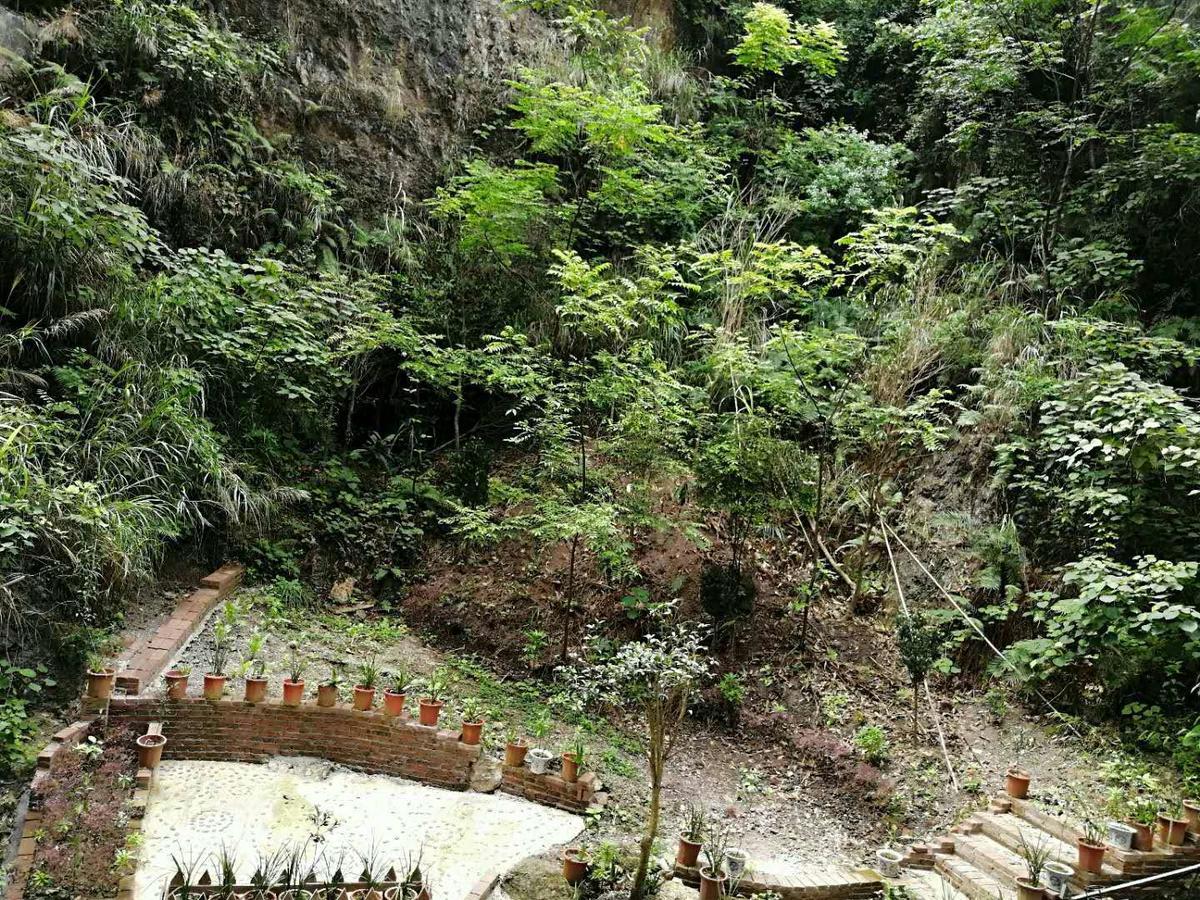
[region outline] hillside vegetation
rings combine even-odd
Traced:
[[[611,640],[652,629],[661,610],[712,624],[726,702],[737,702],[739,653],[758,640],[781,666],[809,666],[821,628],[897,627],[903,660],[934,646],[933,671],[967,680],[1007,679],[1040,709],[1039,689],[1069,714],[1116,722],[1130,743],[1172,754],[1183,775],[1200,778],[1195,688],[1200,677],[1200,413],[1194,399],[1200,343],[1200,46],[1192,3],[1061,0],[799,0],[778,4],[685,0],[652,34],[584,1],[528,0],[507,6],[428,4],[435,62],[422,73],[384,7],[339,0],[320,19],[304,4],[87,0],[17,4],[33,44],[6,64],[0,112],[0,626],[8,656],[0,730],[10,762],[24,760],[31,706],[49,673],[68,684],[166,562],[243,558],[283,602],[306,602],[345,575],[385,608],[413,610],[492,645],[502,665],[553,669],[596,624]],[[351,21],[352,41],[322,40]]]

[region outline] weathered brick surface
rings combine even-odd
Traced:
[[[134,697],[113,699],[109,705],[109,721],[113,726],[129,723],[140,733],[152,722],[160,722],[167,739],[163,758],[261,762],[275,755],[320,757],[361,771],[399,776],[450,789],[465,790],[469,785],[473,766],[482,749],[459,742],[457,734],[420,726],[407,718],[388,718],[377,712],[359,712],[343,707],[322,708],[315,705],[287,706],[278,703],[212,702],[195,697],[176,701]]]
[[[504,766],[500,790],[536,802],[573,812],[582,812],[595,805],[603,805],[608,796],[601,792],[601,784],[593,773],[584,773],[576,783],[567,783],[560,777],[550,773],[539,775],[524,767]]]
[[[775,892],[785,900],[869,900],[881,897],[883,893],[883,882],[872,872],[851,870],[839,867],[830,867],[825,869],[806,869],[791,875],[770,877],[747,875],[738,882],[737,891],[738,895],[749,896],[760,893]],[[699,886],[699,872],[698,868],[676,865],[674,872],[676,878],[691,886]]]

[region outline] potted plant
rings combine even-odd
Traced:
[[[106,664],[105,659],[97,654],[89,655],[87,670],[87,694],[90,698],[107,700],[111,697],[115,681],[115,670]]]
[[[422,860],[422,854],[420,850],[414,855],[407,856],[401,865],[400,892],[396,900],[430,900],[431,893],[421,868]]]
[[[1133,849],[1143,852],[1153,851],[1154,841],[1154,827],[1157,816],[1157,804],[1149,798],[1142,798],[1132,804],[1130,811],[1130,824],[1134,829]]]
[[[683,828],[680,833],[676,859],[676,864],[688,868],[695,868],[698,860],[704,835],[708,825],[706,812],[702,806],[698,804],[690,803],[685,807]]]
[[[243,658],[240,671],[245,683],[244,698],[246,702],[257,703],[262,702],[266,697],[268,683],[265,676],[266,664],[263,655],[263,648],[264,640],[261,634],[254,634],[248,641],[246,653]]]
[[[571,847],[564,850],[562,854],[562,874],[567,883],[572,886],[578,885],[586,879],[591,860],[589,851],[582,847]]]
[[[379,680],[379,669],[373,656],[370,661],[360,664],[358,668],[358,680],[354,687],[353,709],[360,711],[367,711],[373,708],[376,686]]]
[[[515,728],[510,727],[506,733],[506,739],[504,765],[510,767],[522,767],[530,745],[519,735]]]
[[[468,745],[476,745],[480,743],[482,729],[484,725],[484,720],[482,706],[476,698],[467,698],[462,704],[461,742]]]
[[[1017,900],[1043,900],[1044,893],[1041,883],[1043,872],[1052,851],[1048,836],[1042,834],[1035,840],[1030,840],[1025,832],[1021,831],[1018,836],[1018,852],[1025,864],[1026,870],[1025,877],[1016,879]]]
[[[720,900],[725,896],[728,877],[727,855],[730,841],[728,832],[719,821],[712,821],[703,842],[703,852],[706,864],[700,868],[700,883],[699,892],[700,900]]]
[[[227,677],[225,673],[229,653],[230,631],[231,626],[227,618],[222,618],[215,623],[213,630],[213,646],[210,670],[204,675],[204,698],[210,701],[219,701],[223,695]]]
[[[403,715],[406,701],[406,695],[412,684],[413,679],[410,672],[402,667],[390,676],[389,683],[384,692],[383,708],[386,715],[393,717],[399,717]]]
[[[1159,814],[1159,820],[1160,834],[1164,842],[1170,846],[1181,846],[1185,843],[1188,827],[1188,820],[1185,816],[1182,803],[1177,801],[1166,804]]]
[[[186,698],[191,668],[190,666],[178,666],[166,672],[163,677],[167,687],[167,699],[178,700]]]
[[[545,774],[554,755],[549,750],[539,747],[535,747],[528,752],[529,770],[535,774]],[[548,716],[544,712],[530,722],[530,733],[537,740],[542,740],[548,735],[552,724]]]
[[[431,674],[425,683],[426,696],[419,700],[419,721],[421,725],[429,727],[436,727],[444,704],[444,698],[449,686],[449,680],[446,674],[440,670]]]
[[[729,848],[726,854],[726,865],[729,878],[736,883],[740,881],[746,870],[748,859],[748,854],[742,848]],[[893,853],[896,851],[889,851]]]
[[[328,708],[336,705],[339,697],[339,690],[342,678],[340,665],[336,663],[331,665],[329,677],[318,686],[318,706]]]
[[[1188,831],[1193,834],[1200,834],[1200,800],[1185,799],[1182,803],[1184,814],[1184,818],[1188,819]]]
[[[1082,835],[1077,838],[1078,866],[1080,871],[1096,874],[1101,872],[1106,849],[1104,842],[1105,833],[1101,826],[1089,815],[1083,819],[1082,828]]]
[[[139,767],[153,770],[159,765],[167,738],[160,733],[152,733],[139,736],[136,740]]]
[[[1023,799],[1027,798],[1031,777],[1029,772],[1015,766],[1008,769],[1005,780],[1005,791],[1012,799]]]
[[[570,749],[562,753],[562,778],[568,783],[576,783],[585,758],[585,746],[583,742],[581,732],[577,731]]]
[[[308,661],[300,652],[297,644],[291,642],[289,646],[288,665],[288,677],[283,682],[283,701],[285,705],[294,706],[299,706],[303,700],[305,684],[304,676],[308,666]]]

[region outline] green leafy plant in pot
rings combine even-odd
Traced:
[[[229,656],[232,624],[227,618],[223,618],[214,623],[211,662],[210,670],[204,676],[204,698],[210,701],[219,701],[223,695],[227,679],[226,670]]]
[[[342,665],[338,663],[333,663],[330,668],[329,677],[318,686],[318,706],[327,708],[336,706],[339,698],[340,687],[343,679],[342,672]]]
[[[1052,850],[1048,836],[1041,835],[1036,839],[1030,839],[1023,830],[1018,837],[1018,852],[1026,866],[1026,877],[1016,879],[1017,893],[1017,900],[1043,900],[1044,892],[1041,882],[1046,863],[1051,856]]]
[[[476,745],[480,743],[484,721],[484,715],[482,706],[476,698],[468,698],[462,702],[461,742],[468,745]]]
[[[265,676],[266,666],[263,654],[264,650],[264,637],[259,634],[255,634],[249,639],[246,652],[240,668],[240,673],[244,680],[244,698],[247,702],[256,703],[262,702],[266,697],[268,682]]]
[[[577,781],[585,760],[586,750],[581,731],[577,731],[569,749],[562,754],[562,778],[568,783],[573,783]]]
[[[402,716],[404,712],[407,695],[414,681],[408,669],[401,667],[391,674],[387,682],[384,693],[383,705],[385,714],[394,718]]]

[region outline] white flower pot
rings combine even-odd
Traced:
[[[899,877],[901,864],[903,857],[901,853],[895,850],[885,848],[876,851],[876,859],[879,872],[883,877],[890,878],[894,878]]]
[[[726,863],[726,867],[729,877],[734,880],[740,879],[746,870],[747,860],[747,856],[746,851],[734,848],[727,851]]]
[[[543,748],[533,748],[528,752],[527,759],[527,763],[531,772],[535,774],[545,774],[550,763],[553,758],[553,754],[550,751]]]
[[[1108,843],[1115,848],[1122,850],[1130,850],[1136,833],[1135,829],[1121,822],[1112,821],[1108,823],[1107,827],[1108,837]]]
[[[1044,866],[1042,874],[1042,882],[1053,895],[1063,898],[1068,887],[1069,880],[1074,874],[1074,870],[1068,865],[1055,861],[1047,861]]]

